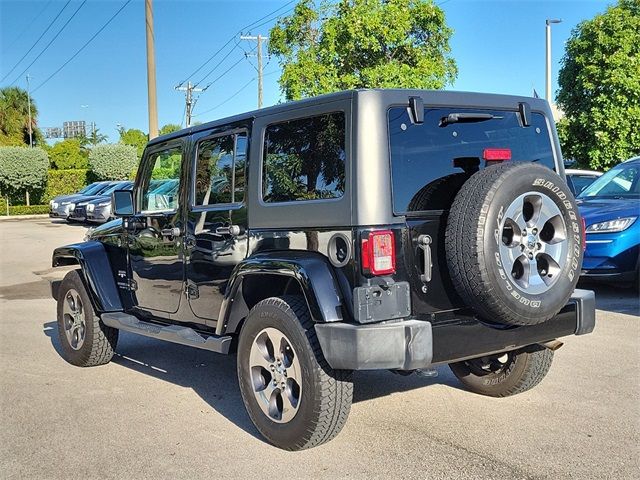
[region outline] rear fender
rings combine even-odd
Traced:
[[[244,280],[261,276],[281,276],[297,283],[306,301],[313,320],[319,323],[337,322],[345,320],[350,310],[344,310],[343,306],[347,306],[351,303],[345,300],[340,284],[337,273],[323,255],[309,252],[286,251],[262,253],[252,256],[236,266],[229,281],[221,308],[216,334],[232,333],[238,330],[240,325],[253,305],[246,301],[249,296],[243,285]]]
[[[81,243],[73,244],[57,248],[53,251],[52,262],[53,267],[72,265],[80,265],[81,275],[95,309],[98,313],[123,311],[123,307],[107,254],[103,244],[97,241],[88,241]],[[57,291],[57,285],[52,285],[54,295]]]

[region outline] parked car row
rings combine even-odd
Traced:
[[[69,222],[84,222],[100,224],[113,219],[112,199],[111,195],[114,190],[133,190],[133,181],[103,181],[91,183],[75,194],[59,196],[50,201],[49,217],[65,219]],[[166,199],[166,195],[177,189],[177,180],[151,180],[150,190],[152,194],[163,194],[156,197]]]

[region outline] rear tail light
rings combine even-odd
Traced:
[[[483,159],[487,161],[502,161],[511,160],[512,156],[511,148],[486,148],[483,152]]]
[[[395,242],[393,232],[388,230],[383,231],[377,231],[369,232],[367,238],[362,239],[362,250],[361,257],[363,272],[374,275],[382,275],[395,273],[396,258],[395,249]]]
[[[581,217],[582,227],[582,241],[583,251],[587,250],[586,249],[586,222],[584,218],[585,217]]]

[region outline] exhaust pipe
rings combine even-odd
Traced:
[[[540,343],[538,344],[554,352],[564,345],[564,343],[558,340],[552,340],[544,343]]]

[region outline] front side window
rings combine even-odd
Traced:
[[[245,169],[247,145],[247,133],[240,133],[221,136],[201,141],[198,146],[198,154],[195,177],[195,193],[194,200],[196,206],[204,206],[220,204],[240,203],[244,200],[245,180]]]
[[[182,152],[181,147],[175,146],[150,154],[141,187],[142,211],[147,213],[177,210],[178,206],[180,172],[182,160]]]
[[[345,185],[345,116],[342,111],[269,125],[265,132],[263,160],[263,200],[268,203],[337,198],[343,196]]]

